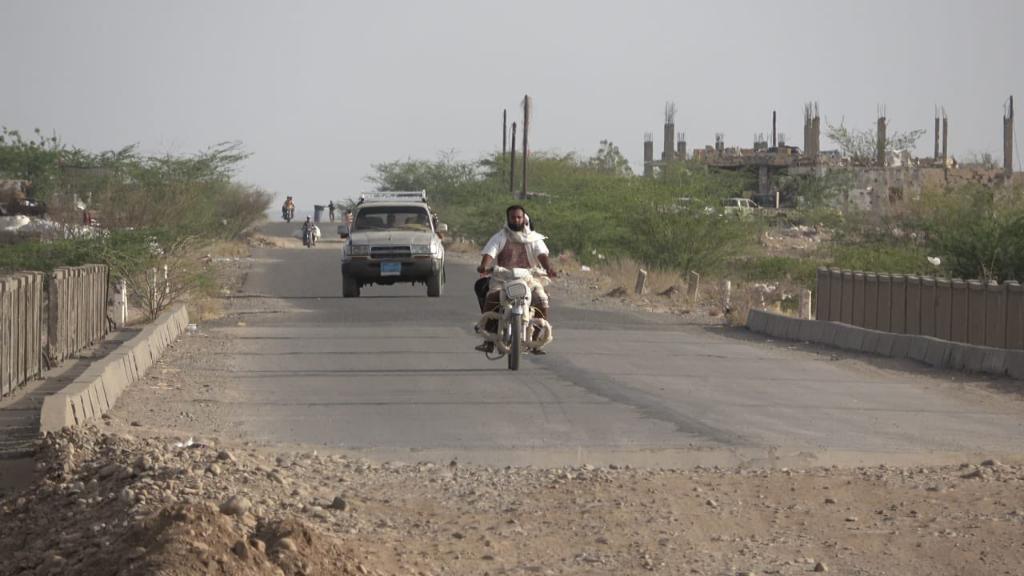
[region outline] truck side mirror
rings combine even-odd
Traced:
[[[443,223],[439,223],[437,227],[437,231],[442,234],[448,232],[448,228],[447,224]]]

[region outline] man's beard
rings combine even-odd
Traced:
[[[524,224],[519,224],[511,222],[508,222],[508,226],[512,231],[519,232],[523,230],[524,228]]]

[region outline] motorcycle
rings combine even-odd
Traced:
[[[294,207],[284,206],[282,209],[282,217],[286,222],[290,222],[294,217]]]
[[[494,356],[485,352],[489,360],[496,360],[507,356],[509,370],[518,371],[520,356],[525,350],[541,349],[553,339],[552,325],[546,320],[535,316],[535,308],[531,306],[533,287],[547,285],[548,277],[542,268],[504,268],[496,265],[492,271],[492,277],[500,282],[500,297],[498,310],[484,312],[475,327],[476,332],[486,340],[494,343]],[[497,332],[487,330],[488,321],[497,320]]]
[[[320,235],[320,231],[318,227],[314,225],[307,229],[303,230],[303,245],[310,248],[315,247],[319,239]]]

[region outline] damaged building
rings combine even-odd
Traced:
[[[755,134],[751,147],[728,146],[722,133],[716,134],[714,144],[695,149],[688,156],[685,132],[676,132],[674,103],[666,105],[661,159],[655,160],[653,134],[647,132],[644,139],[644,175],[650,178],[674,163],[683,161],[724,170],[743,170],[757,175],[757,189],[749,192],[750,197],[764,207],[796,206],[798,200],[793,192],[777,184],[787,178],[822,177],[841,171],[849,177],[839,201],[866,210],[882,211],[904,200],[915,198],[926,188],[970,184],[993,186],[1024,183],[1021,173],[1013,171],[1014,118],[1013,99],[1011,95],[1004,107],[1003,120],[1003,162],[1001,167],[993,165],[960,165],[950,154],[950,119],[944,109],[936,109],[933,136],[933,153],[931,157],[917,157],[909,150],[894,149],[889,139],[888,122],[884,108],[879,109],[876,124],[874,154],[851,158],[837,150],[821,150],[821,117],[817,103],[807,103],[803,110],[803,148],[787,144],[784,135],[777,130],[777,114],[773,110],[770,134]]]

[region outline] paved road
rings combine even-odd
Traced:
[[[239,399],[233,418],[249,437],[275,442],[306,443],[366,451],[377,456],[406,460],[453,457],[490,463],[543,464],[590,462],[680,465],[728,463],[925,462],[951,461],[969,454],[1017,459],[1024,442],[1024,405],[1018,395],[937,372],[914,373],[877,368],[866,362],[832,361],[827,353],[792,350],[727,330],[684,325],[676,317],[559,307],[557,288],[553,289],[555,338],[546,357],[527,357],[516,374],[471,349],[477,342],[470,327],[476,321],[472,266],[449,262],[445,296],[428,300],[425,286],[367,287],[359,299],[340,298],[339,246],[326,243],[317,249],[260,249],[244,292],[279,297],[286,311],[246,316],[246,325],[215,329],[231,339],[236,378],[227,385]]]

